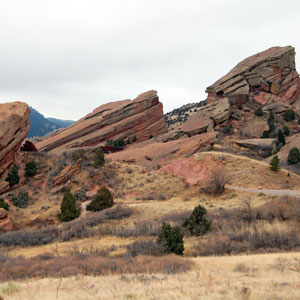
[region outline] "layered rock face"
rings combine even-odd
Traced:
[[[0,208],[0,233],[3,232],[12,231],[13,229],[13,224],[9,217],[8,216],[7,212],[2,208]]]
[[[212,85],[208,87],[206,91],[209,94],[207,100],[209,104],[226,96],[232,104],[241,104],[252,99],[261,104],[272,103],[280,100],[283,103],[297,107],[300,106],[300,79],[295,67],[295,51],[293,47],[289,46],[285,47],[274,47],[249,57],[241,62],[228,73]]]
[[[23,141],[26,137],[28,133],[30,128],[30,124],[29,120],[30,110],[27,104],[20,102],[15,102],[11,103],[0,104],[0,174],[2,174],[14,160],[15,156],[21,145]]]
[[[149,139],[150,135],[155,136],[167,132],[167,127],[164,120],[162,103],[160,103],[156,91],[152,90],[140,95],[133,100],[127,100],[108,103],[99,107],[73,125],[67,128],[54,133],[42,141],[36,144],[37,149],[41,151],[57,151],[66,149],[96,146],[110,139],[132,139],[135,135],[138,141],[143,141]]]

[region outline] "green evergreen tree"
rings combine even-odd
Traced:
[[[6,179],[5,179],[9,184],[10,188],[19,183],[19,180],[18,169],[16,165],[17,164],[13,164],[13,165],[9,171]]]
[[[13,195],[12,197],[12,201],[15,206],[21,208],[27,208],[29,200],[29,197],[28,192],[24,191],[21,191],[18,196]]]
[[[199,205],[194,208],[194,209],[192,213],[183,223],[183,227],[186,227],[192,235],[196,235],[198,236],[203,235],[209,231],[211,230],[211,221],[206,218],[207,211],[205,207]]]
[[[102,187],[98,192],[90,203],[90,204],[87,205],[86,210],[91,211],[100,211],[113,206],[114,205],[113,198],[112,194],[111,193],[106,187]]]
[[[283,116],[285,121],[289,122],[293,120],[295,120],[295,113],[294,111],[290,109],[290,110],[285,111]]]
[[[269,133],[266,129],[264,132],[263,130],[263,133],[261,137],[262,138],[269,138]]]
[[[269,132],[271,132],[275,130],[275,118],[273,113],[272,110],[269,114],[268,120],[267,120],[269,128]]]
[[[281,130],[278,131],[278,136],[277,141],[280,146],[280,143],[283,147],[285,145],[286,141],[285,142],[285,137]]]
[[[25,167],[26,172],[26,176],[32,177],[32,176],[36,175],[37,171],[37,166],[35,161],[34,160],[29,162],[28,162]]]
[[[261,107],[257,108],[255,111],[255,115],[260,117],[263,116],[263,111]]]
[[[289,136],[290,134],[290,129],[286,126],[284,126],[283,129],[283,133],[285,136]]]
[[[300,153],[297,147],[292,148],[289,152],[288,157],[288,164],[292,165],[293,164],[297,164],[300,160]]]
[[[162,228],[157,240],[157,244],[161,246],[163,248],[165,253],[174,253],[178,255],[183,255],[184,249],[183,235],[181,232],[180,228],[176,226],[174,227],[167,223],[162,224]]]
[[[9,209],[9,205],[5,202],[3,198],[0,198],[0,208],[2,208],[8,211]]]
[[[100,147],[96,150],[94,158],[94,165],[97,169],[98,168],[104,165],[105,163],[104,153],[101,147]]]
[[[277,172],[280,168],[280,160],[277,155],[275,155],[270,162],[270,169],[273,171]]]
[[[137,137],[135,136],[133,136],[132,141],[132,142],[136,142],[137,141]]]
[[[63,200],[62,200],[60,209],[59,218],[62,220],[60,221],[67,222],[73,220],[79,217],[80,213],[80,209],[78,208],[77,208],[75,199],[73,195],[70,190],[69,188],[64,194]]]

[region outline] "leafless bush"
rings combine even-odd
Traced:
[[[204,188],[205,191],[210,193],[217,194],[222,194],[225,190],[225,186],[231,182],[231,178],[224,168],[220,168],[219,164],[216,169],[212,171],[206,183],[206,185]]]
[[[129,255],[134,257],[140,255],[149,255],[158,256],[163,255],[164,251],[164,249],[159,245],[157,243],[150,239],[141,239],[143,240],[136,241],[126,247],[127,248],[127,252]]]
[[[282,273],[284,273],[287,268],[289,267],[290,263],[290,262],[287,258],[283,257],[278,257],[275,261],[273,266],[274,268]]]

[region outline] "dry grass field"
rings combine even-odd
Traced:
[[[15,299],[46,300],[59,299],[63,300],[76,299],[123,299],[154,299],[169,300],[190,299],[194,300],[203,299],[213,300],[211,299],[272,300],[277,299],[298,300],[300,293],[300,253],[296,253],[268,254],[241,256],[211,257],[200,257],[192,259],[195,264],[191,271],[176,274],[148,273],[92,277],[79,275],[75,277],[63,278],[48,278],[33,280],[8,282],[0,284],[0,293],[5,300]]]

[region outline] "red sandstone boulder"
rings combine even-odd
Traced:
[[[135,100],[127,100],[112,102],[101,106],[68,128],[55,132],[40,142],[36,144],[37,150],[48,151],[58,151],[72,148],[89,147],[93,147],[112,139],[132,139],[135,135],[139,142],[149,139],[150,135],[154,137],[160,134],[168,132],[163,115],[163,109],[156,92],[152,90],[139,95]]]
[[[8,216],[7,211],[2,208],[0,208],[0,232],[5,232],[14,230],[13,229],[13,224]]]
[[[0,104],[0,174],[2,174],[14,160],[17,152],[28,133],[30,128],[30,124],[29,120],[30,110],[27,104],[20,102],[15,102],[9,103]]]
[[[53,178],[53,181],[55,185],[59,185],[64,184],[76,173],[77,173],[81,166],[82,160],[83,159],[79,159],[76,163],[77,164],[68,166],[61,171],[58,175]]]

